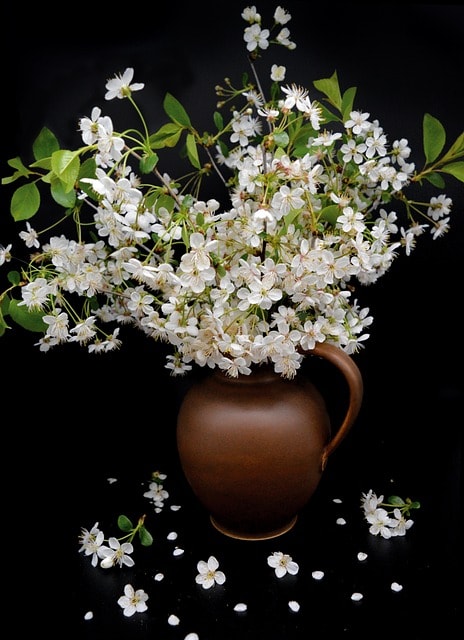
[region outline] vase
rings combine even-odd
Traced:
[[[268,366],[258,367],[249,375],[229,376],[217,370],[189,388],[180,404],[177,421],[176,436],[180,464],[186,479],[196,497],[206,510],[214,527],[226,536],[246,540],[259,540],[277,537],[293,528],[301,511],[316,490],[329,457],[351,429],[360,410],[363,394],[363,383],[359,369],[351,357],[339,348],[322,342],[306,354],[324,358],[341,372],[347,384],[347,407],[338,429],[332,430],[330,417],[325,400],[315,384],[305,376],[299,374],[290,380],[285,379]]]

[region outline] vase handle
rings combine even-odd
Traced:
[[[361,408],[363,396],[363,381],[360,370],[352,358],[340,348],[327,342],[322,343],[317,343],[314,348],[306,353],[324,358],[336,367],[343,375],[349,387],[349,405],[344,419],[340,427],[334,436],[325,447],[322,456],[322,470],[326,466],[328,458],[331,454],[340,444],[352,427],[358,415]]]

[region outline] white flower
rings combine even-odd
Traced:
[[[276,82],[282,82],[285,78],[286,70],[285,66],[273,64],[271,68],[271,79]]]
[[[4,248],[1,244],[0,247],[0,266],[7,262],[11,262],[11,251],[12,245],[11,243],[5,247]]]
[[[130,555],[133,551],[133,545],[128,542],[121,543],[116,537],[110,537],[108,541],[109,547],[102,547],[100,554],[103,559],[100,563],[101,567],[106,569],[116,565],[120,567],[124,565],[130,567],[134,566],[134,560]]]
[[[144,88],[144,83],[136,83],[130,84],[133,78],[134,72],[134,68],[126,68],[123,74],[117,74],[114,78],[107,81],[106,86],[107,91],[105,95],[105,100],[111,100],[116,97],[120,99],[130,96],[132,92],[140,90]]]
[[[195,578],[196,583],[200,585],[205,589],[209,589],[217,584],[222,585],[226,580],[225,574],[219,570],[219,562],[214,556],[210,556],[207,561],[201,560],[197,563],[197,570],[199,572]]]
[[[27,230],[19,233],[19,237],[23,240],[28,248],[33,248],[31,247],[39,248],[40,244],[38,240],[38,234],[31,226],[29,222],[26,223]]]
[[[294,561],[290,555],[279,552],[273,552],[267,559],[268,565],[274,569],[276,577],[280,578],[284,577],[287,573],[291,575],[296,575],[299,570],[299,565]]]
[[[82,528],[79,538],[80,544],[79,552],[83,552],[87,556],[91,556],[91,563],[93,567],[97,566],[99,558],[105,557],[105,548],[103,544],[104,540],[104,533],[99,529],[97,521],[90,531],[84,528]]]
[[[244,39],[247,44],[247,51],[252,52],[257,48],[263,49],[267,49],[269,45],[269,40],[270,31],[267,29],[261,29],[261,27],[258,23],[254,23],[249,27],[246,28],[244,34]]]
[[[131,584],[126,584],[124,588],[124,595],[119,598],[117,602],[123,610],[124,616],[129,617],[133,615],[137,612],[145,612],[148,608],[146,602],[148,600],[148,596],[142,589],[134,590]]]

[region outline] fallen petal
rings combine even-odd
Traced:
[[[312,577],[316,580],[321,580],[324,576],[324,572],[322,571],[313,571],[312,573]]]

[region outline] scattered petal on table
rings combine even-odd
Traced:
[[[317,570],[312,572],[312,577],[316,580],[321,580],[324,576],[324,572],[319,570]]]

